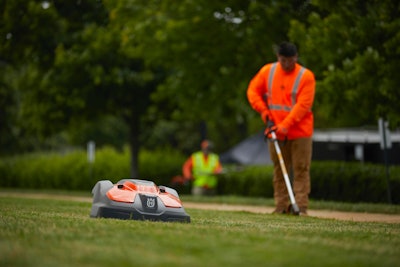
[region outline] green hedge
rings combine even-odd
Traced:
[[[230,194],[237,195],[257,197],[273,197],[272,178],[272,166],[251,166],[241,171],[232,170],[232,171],[227,170],[227,173],[219,176],[218,192],[219,194],[230,195]]]
[[[96,158],[93,164],[88,164],[85,151],[77,151],[64,154],[54,153],[40,153],[0,159],[0,187],[46,189],[85,190],[90,191],[97,181],[105,179],[116,182],[120,179],[130,177],[129,154],[127,149],[119,152],[112,148],[106,147],[96,151]],[[314,199],[350,202],[362,202],[383,203],[387,202],[386,168],[382,165],[364,164],[353,162],[313,162],[311,169],[311,183],[312,191],[310,197]],[[219,176],[218,193],[222,195],[234,195],[273,198],[272,182],[272,166],[252,166],[239,170],[231,169],[232,166],[224,166],[229,171]],[[160,185],[169,185],[172,177],[181,174],[181,167],[186,157],[180,153],[172,151],[142,151],[139,158],[140,177],[136,178],[151,180]],[[400,204],[400,166],[390,166],[390,178],[392,203]],[[177,188],[179,193],[185,194],[190,192],[188,186]]]
[[[310,197],[314,199],[339,201],[348,202],[361,202],[384,203],[388,202],[386,171],[385,165],[363,164],[356,162],[341,162],[313,161],[311,168],[311,192]],[[247,167],[243,172],[237,172],[227,173],[221,176],[218,191],[221,194],[230,194],[232,193],[246,196],[261,197],[273,197],[272,183],[273,175],[272,166]],[[400,204],[400,166],[390,166],[390,182],[392,203]]]
[[[368,164],[363,164],[355,162],[314,162],[311,169],[312,185],[312,190],[311,197],[318,199],[353,202],[388,202],[386,169],[384,165]],[[400,203],[400,166],[392,166],[389,168],[390,174],[390,179],[391,195],[393,203]]]
[[[0,187],[25,188],[57,189],[78,190],[91,190],[95,183],[100,180],[108,180],[115,182],[121,179],[130,177],[130,156],[127,148],[121,152],[109,147],[105,147],[96,151],[95,159],[94,163],[89,164],[87,160],[87,156],[85,151],[77,151],[64,154],[54,153],[38,153],[8,158],[0,159]],[[181,154],[171,151],[159,151],[153,152],[143,151],[140,155],[139,159],[140,177],[134,177],[154,181],[158,184],[163,184],[168,185],[172,177],[181,172],[181,164],[185,159]]]

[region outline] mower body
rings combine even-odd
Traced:
[[[184,210],[182,203],[176,190],[165,186],[157,186],[151,181],[136,179],[123,179],[115,184],[108,180],[101,180],[96,183],[92,190],[93,200],[90,217],[114,218],[121,219],[144,220],[178,222],[190,222],[190,217]]]

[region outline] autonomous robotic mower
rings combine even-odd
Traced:
[[[186,213],[176,190],[168,187],[155,185],[155,183],[151,181],[136,179],[123,179],[114,184],[108,180],[101,180],[96,183],[92,190],[93,200],[90,217],[113,218],[121,219],[144,220],[174,222],[190,222],[190,216]]]

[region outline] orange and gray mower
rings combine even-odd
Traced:
[[[300,211],[295,199],[295,197],[292,188],[290,179],[287,171],[281,151],[279,145],[276,134],[274,130],[271,130],[268,132],[270,136],[270,140],[274,143],[275,150],[277,154],[283,176],[289,196],[290,202],[291,203],[288,208],[288,212],[294,215],[299,215]]]
[[[162,221],[173,222],[190,222],[190,216],[186,213],[176,190],[168,187],[155,185],[152,181],[136,179],[123,179],[114,184],[108,180],[101,180],[96,183],[92,190],[93,200],[90,217],[95,217],[140,220]]]

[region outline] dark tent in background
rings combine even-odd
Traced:
[[[221,163],[226,164],[231,163],[243,165],[272,165],[267,144],[264,140],[264,130],[244,140],[226,152],[220,155],[220,159]]]

